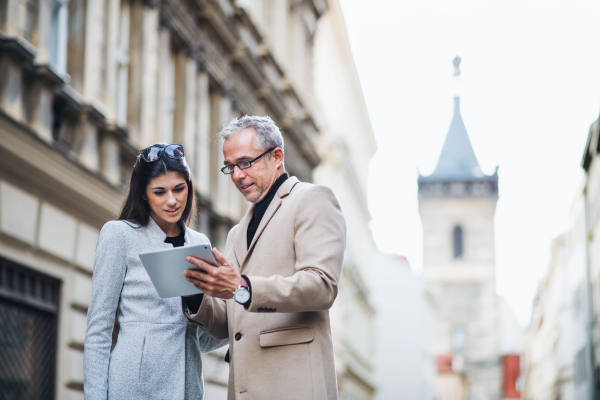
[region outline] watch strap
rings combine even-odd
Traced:
[[[249,300],[245,303],[243,305],[245,309],[248,309],[252,301],[252,288],[250,279],[245,275],[241,275],[242,279],[243,282],[247,283],[248,286],[247,289],[249,291],[250,295]]]

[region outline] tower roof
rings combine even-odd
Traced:
[[[475,178],[483,176],[480,169],[479,164],[474,151],[464,124],[460,111],[460,97],[454,97],[454,114],[434,172],[429,176],[432,177],[448,178],[454,180],[458,180]]]
[[[463,121],[460,111],[460,97],[457,93],[454,97],[454,114],[434,172],[428,176],[420,176],[418,181],[464,181],[487,180],[495,176],[487,176],[482,173],[477,159]],[[459,67],[461,59],[457,56],[453,61],[455,68],[454,76],[457,80],[460,75]]]

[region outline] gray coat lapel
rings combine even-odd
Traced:
[[[154,242],[161,243],[162,247],[167,248],[171,248],[174,246],[169,243],[165,243],[165,240],[167,237],[166,233],[161,229],[151,216],[150,216],[148,224],[144,229],[146,230],[147,234],[153,243]],[[184,223],[184,246],[190,245],[191,238],[190,233]]]
[[[169,248],[173,245],[164,242],[167,236],[166,234],[154,220],[151,216],[148,223],[145,229],[148,236],[151,242],[151,243],[155,243],[159,244],[164,248]]]

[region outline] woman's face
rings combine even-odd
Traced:
[[[159,226],[165,231],[173,228],[176,223],[180,220],[187,203],[188,187],[184,178],[178,172],[168,172],[157,177],[151,180],[146,189],[146,194],[150,210],[150,215]]]

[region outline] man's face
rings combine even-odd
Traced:
[[[241,192],[247,201],[255,203],[263,199],[272,185],[282,172],[277,169],[282,165],[283,159],[283,154],[279,148],[255,161],[250,168],[242,170],[236,167],[234,171],[230,176],[237,189]],[[254,129],[248,128],[238,132],[226,139],[223,145],[224,165],[229,165],[236,164],[242,161],[252,160],[264,152],[255,146],[256,136]]]

